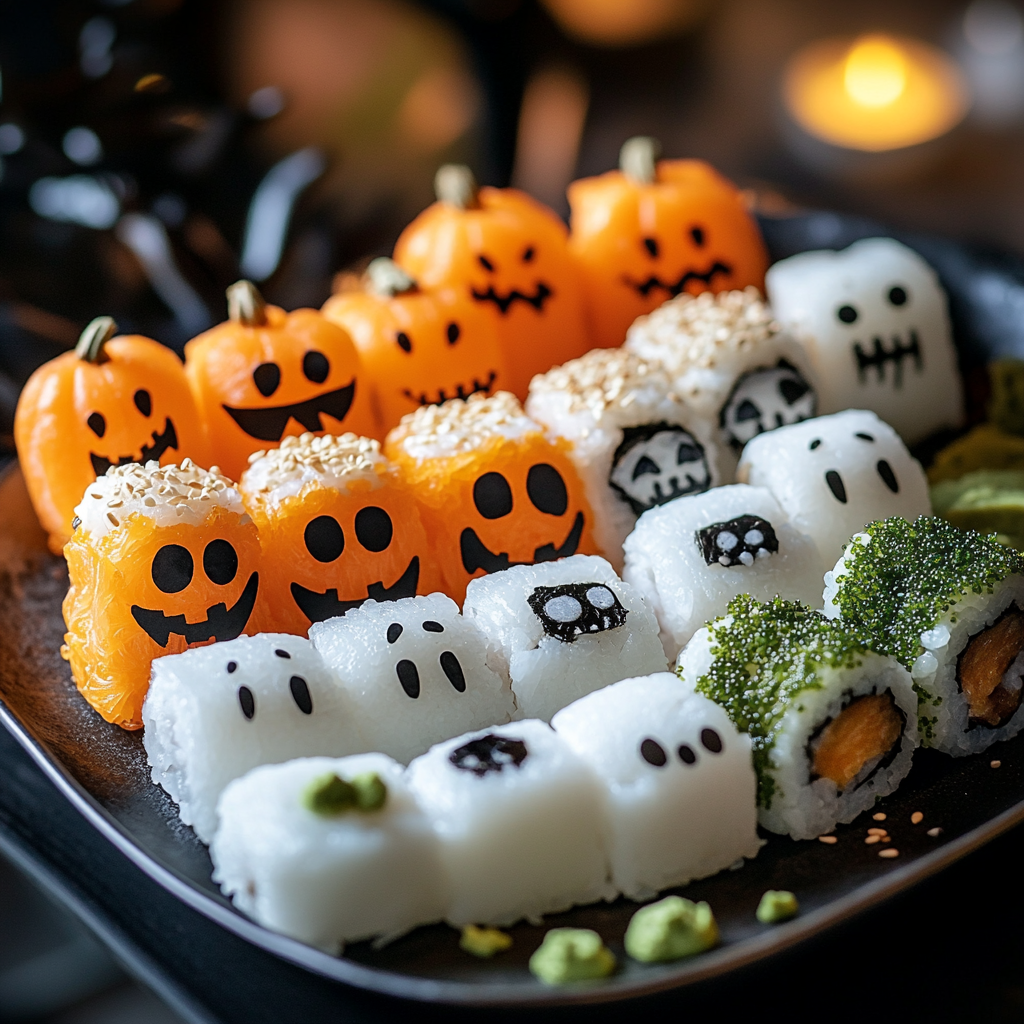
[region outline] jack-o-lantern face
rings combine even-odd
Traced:
[[[493,318],[503,350],[508,374],[505,387],[524,399],[533,375],[583,354],[589,347],[584,321],[582,286],[578,269],[568,253],[565,227],[553,212],[525,194],[513,189],[478,188],[468,168],[450,165],[441,168],[435,182],[439,199],[404,230],[395,247],[395,260],[424,288],[450,287]]]
[[[568,191],[571,209],[570,247],[583,270],[590,329],[597,345],[607,347],[621,344],[632,321],[678,294],[740,289],[752,284],[762,289],[768,260],[760,234],[737,189],[705,163],[694,160],[656,161],[654,139],[632,139],[623,146],[620,170],[572,183]]]
[[[358,353],[348,333],[313,309],[300,309],[288,314],[277,307],[265,305],[251,284],[241,281],[229,290],[229,320],[186,344],[186,373],[214,448],[213,457],[228,475],[238,479],[253,451],[276,447],[284,436],[310,433],[353,431],[373,436],[377,428]]]
[[[323,308],[324,317],[344,327],[353,337],[372,385],[380,420],[384,431],[396,425],[403,416],[419,407],[479,393],[488,394],[505,384],[505,362],[492,315],[451,287],[426,293],[391,260],[381,257],[369,266],[365,290],[341,293],[330,298]]]
[[[71,533],[72,512],[89,484],[113,465],[154,460],[164,464],[177,462],[186,456],[205,463],[207,456],[206,442],[180,360],[171,351],[153,340],[138,336],[113,337],[117,325],[107,316],[90,323],[74,352],[65,353],[38,369],[23,389],[16,412],[15,433],[20,460],[33,503],[55,552],[59,552]]]

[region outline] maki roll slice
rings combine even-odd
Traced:
[[[771,831],[806,840],[832,830],[837,823],[847,823],[897,788],[910,770],[913,753],[918,744],[917,698],[909,673],[893,658],[872,652],[865,641],[838,623],[798,603],[777,599],[763,603],[745,594],[730,602],[727,613],[699,631],[679,656],[677,671],[684,682],[722,706],[738,730],[749,734],[758,781],[757,799],[760,824]]]
[[[873,523],[854,538],[832,572],[825,575],[825,614],[836,617],[846,627],[861,632],[876,649],[890,655],[909,669],[918,696],[921,742],[955,756],[981,752],[994,742],[1014,737],[1024,726],[1021,685],[1024,678],[1024,556],[979,533],[960,530],[938,517],[922,517],[911,523],[896,517]]]

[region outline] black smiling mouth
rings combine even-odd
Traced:
[[[484,382],[474,378],[470,387],[461,384],[457,384],[450,395],[445,389],[439,389],[435,396],[422,392],[417,395],[408,389],[403,389],[402,393],[405,397],[421,406],[432,405],[439,405],[452,398],[467,399],[471,394],[482,393],[489,394],[497,378],[497,372],[492,370]]]
[[[320,415],[327,415],[340,422],[345,419],[354,398],[356,383],[354,379],[349,385],[314,397],[305,401],[288,405],[253,409],[235,408],[226,405],[222,406],[243,432],[256,439],[271,442],[280,442],[289,419],[294,419],[309,431],[318,432],[324,429]]]
[[[135,605],[131,605],[131,614],[139,626],[161,647],[167,647],[170,634],[182,635],[188,645],[212,640],[223,641],[235,639],[242,633],[252,613],[257,596],[259,580],[257,572],[253,572],[236,604],[229,609],[223,601],[207,609],[207,619],[197,623],[187,623],[184,614],[168,616],[159,610],[148,609]]]
[[[730,265],[717,261],[705,272],[687,270],[674,282],[666,282],[656,275],[652,275],[643,281],[635,281],[627,275],[623,275],[623,281],[645,298],[655,289],[662,289],[671,297],[676,297],[684,291],[688,283],[692,281],[701,282],[710,288],[714,278],[718,275],[730,276],[733,271]]]
[[[420,567],[419,556],[414,556],[405,571],[392,586],[386,588],[381,580],[367,585],[367,597],[351,600],[339,600],[337,588],[330,589],[323,593],[318,593],[293,582],[290,587],[293,598],[301,611],[313,623],[343,615],[350,610],[361,606],[365,601],[370,599],[381,602],[416,596]]]
[[[475,288],[471,289],[472,297],[479,302],[493,302],[504,316],[517,300],[531,306],[539,312],[543,312],[544,303],[554,294],[549,286],[542,281],[537,284],[534,295],[528,295],[515,289],[502,296],[498,294],[492,284],[486,291],[481,291]]]
[[[557,548],[551,543],[543,545],[535,549],[534,558],[531,562],[515,562],[510,560],[507,552],[495,554],[485,546],[473,528],[464,529],[460,537],[460,549],[463,565],[467,573],[471,575],[478,569],[483,569],[486,574],[504,570],[516,565],[527,565],[556,560],[575,554],[580,541],[584,524],[584,512],[577,512],[573,526],[563,544]]]
[[[90,452],[90,458],[96,477],[103,476],[111,466],[133,463],[144,464],[151,460],[159,460],[167,450],[172,448],[178,450],[178,440],[173,421],[167,416],[163,432],[153,431],[151,435],[153,440],[152,445],[144,445],[139,456],[121,456],[115,460]]]

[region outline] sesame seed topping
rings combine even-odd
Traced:
[[[917,811],[911,815],[911,823],[915,825],[920,823],[924,818],[923,812]]]
[[[873,820],[878,821],[884,821],[887,817],[886,813],[882,812],[877,812],[872,815]]]
[[[899,851],[894,848],[890,847],[879,851],[878,856],[885,859],[892,859],[899,856]]]
[[[837,837],[830,835],[822,835],[818,837],[818,841],[826,844],[833,845],[837,843],[838,841]]]

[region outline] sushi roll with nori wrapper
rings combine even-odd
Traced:
[[[583,698],[559,712],[552,721],[553,728],[594,771],[601,783],[605,848],[610,861],[612,881],[616,888],[633,900],[647,900],[665,888],[708,876],[746,857],[755,857],[761,844],[757,834],[756,779],[751,765],[751,738],[737,731],[721,707],[681,683],[672,673],[661,673],[623,680]]]
[[[686,405],[676,392],[671,377],[660,364],[646,362],[622,349],[596,349],[583,356],[532,379],[526,413],[570,444],[570,454],[585,488],[594,516],[594,537],[603,554],[619,571],[622,567],[622,544],[640,514],[680,496],[700,493],[725,482],[720,475],[718,443],[713,425]]]
[[[218,805],[220,822],[209,851],[215,867],[213,877],[238,908],[267,928],[335,953],[343,943],[376,937],[393,938],[421,924],[441,919],[448,900],[436,836],[408,789],[402,767],[384,755],[372,753],[339,759],[313,757],[257,768],[228,785]]]
[[[440,841],[442,858],[449,880],[450,901],[445,917],[456,928],[472,923],[506,926],[524,917],[536,922],[543,915],[612,896],[601,838],[600,789],[594,773],[548,725],[536,720],[525,720],[462,736],[438,745],[410,764],[407,773],[411,790],[433,824]]]
[[[1021,700],[1024,677],[1024,555],[976,532],[960,530],[938,517],[921,517],[911,524],[896,517],[872,524],[854,538],[832,572],[825,575],[825,613],[863,634],[876,649],[891,655],[909,669],[919,698],[919,725],[923,744],[956,756],[980,752],[993,743],[1013,737],[1024,727],[1024,708]]]
[[[258,765],[285,761],[304,755],[344,756],[365,751],[355,720],[353,704],[307,639],[285,634],[263,634],[215,644],[156,659],[142,715],[145,728],[143,739],[154,782],[162,786],[178,804],[180,817],[207,843],[216,828],[216,801],[226,785]]]
[[[500,674],[504,667],[500,654],[494,650],[473,622],[460,615],[457,604],[441,593],[380,603],[368,600],[359,608],[311,627],[309,636],[354,708],[367,749],[378,750],[406,764],[436,743],[470,730],[508,721],[516,708],[509,682]]]
[[[837,823],[847,823],[897,788],[910,770],[913,753],[918,744],[917,699],[910,675],[895,659],[870,651],[864,641],[821,613],[779,598],[764,604],[744,594],[729,603],[728,613],[697,633],[680,655],[677,669],[683,681],[722,706],[738,729],[750,736],[758,782],[759,821],[767,829],[799,839],[812,838],[832,830]]]
[[[744,593],[766,600],[776,596],[819,604],[824,566],[812,540],[794,527],[771,493],[763,488],[738,484],[719,487],[698,496],[682,498],[643,514],[625,544],[626,563],[622,578],[638,590],[657,615],[666,656],[673,660],[698,627],[724,612],[730,599]]]
[[[504,652],[520,717],[550,720],[554,713],[584,695],[623,678],[666,670],[666,661],[654,615],[634,588],[620,580],[607,561],[596,556],[581,555],[535,566],[519,566],[470,581],[463,613]]]

